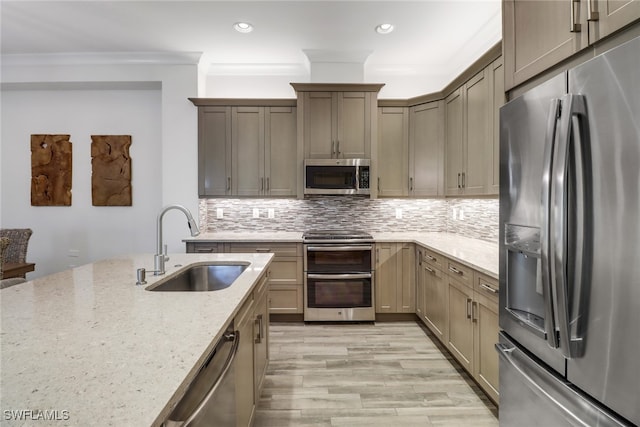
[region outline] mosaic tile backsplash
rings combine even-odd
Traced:
[[[371,199],[366,197],[350,196],[313,196],[303,199],[201,199],[199,209],[201,229],[211,232],[220,231],[302,231],[313,228],[351,228],[362,229],[372,232],[395,232],[406,231],[429,232],[449,232],[490,241],[498,241],[498,198],[466,199]],[[271,212],[273,218],[268,217]]]

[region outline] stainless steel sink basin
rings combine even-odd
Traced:
[[[249,264],[237,262],[239,263],[224,263],[197,265],[191,267],[181,272],[176,275],[151,286],[145,289],[151,291],[176,292],[195,292],[214,291],[224,289],[232,285]]]

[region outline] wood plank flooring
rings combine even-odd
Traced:
[[[390,322],[371,324],[329,324],[275,323],[270,326],[270,361],[261,397],[257,405],[255,427],[316,426],[484,426],[498,426],[496,407],[447,353],[442,351],[421,326],[414,322]]]

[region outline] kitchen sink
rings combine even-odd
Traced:
[[[249,263],[235,262],[237,263],[212,263],[196,265],[189,268],[177,274],[147,288],[148,291],[179,292],[195,292],[214,291],[224,289],[232,285],[244,270],[248,267]]]

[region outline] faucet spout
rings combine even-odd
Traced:
[[[163,251],[162,220],[165,214],[170,210],[176,209],[182,211],[187,218],[188,224],[187,224],[193,237],[194,237],[200,234],[199,228],[190,211],[182,205],[175,204],[173,205],[168,205],[161,210],[157,217],[157,250],[154,259],[154,275],[161,275],[165,273],[165,265],[166,255]]]

